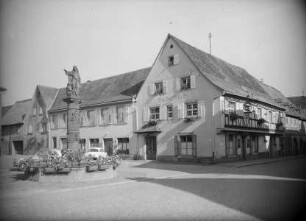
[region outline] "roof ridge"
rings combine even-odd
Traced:
[[[121,74],[109,76],[107,77],[94,80],[92,80],[81,83],[81,85],[83,84],[90,83],[102,80],[105,80],[118,77],[121,76],[131,74],[135,72],[138,72],[144,70],[152,68],[150,67],[145,67],[147,68],[142,68],[132,71],[126,72]]]
[[[15,104],[18,103],[20,103],[30,101],[33,99],[31,98],[27,98],[29,99],[19,100],[21,101],[16,101]],[[14,105],[14,104],[13,103],[13,105]]]
[[[169,35],[171,36],[176,40],[180,41],[188,46],[193,48],[206,55],[207,56],[209,56],[214,59],[218,60],[227,64],[236,68],[246,71],[245,69],[239,66],[233,64],[224,60],[223,59],[216,56],[208,53],[201,49],[197,48],[197,47],[185,42],[185,41],[182,40],[178,38],[177,37],[170,34]]]

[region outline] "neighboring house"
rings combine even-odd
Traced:
[[[2,137],[3,143],[2,150],[2,154],[24,154],[24,147],[26,142],[25,137],[26,133],[26,129],[24,123],[24,119],[26,115],[30,109],[32,101],[32,99],[26,99],[28,100],[18,101],[13,106],[4,107],[4,112],[2,120]]]
[[[4,145],[2,137],[2,116],[3,116],[2,112],[3,114],[2,109],[2,96],[6,91],[6,89],[2,87],[0,87],[0,137],[1,135],[0,144],[0,157],[1,155],[1,151],[3,147],[4,149]]]
[[[130,147],[130,141],[134,138],[137,125],[138,124],[136,110],[134,104],[137,98],[139,89],[149,73],[150,68],[147,68],[120,75],[92,81],[81,84],[80,91],[80,96],[82,99],[80,110],[80,145],[82,149],[86,150],[91,147],[101,147],[111,155],[116,148],[123,153],[129,153]],[[67,103],[63,102],[66,95],[66,88],[61,88],[49,112],[50,120],[50,149],[65,149],[67,146]]]
[[[137,141],[133,146],[133,154],[138,154],[147,159],[202,161],[211,161],[215,159],[223,159],[236,158],[245,159],[255,157],[261,154],[269,156],[278,155],[280,150],[280,138],[283,134],[283,129],[278,123],[284,118],[284,108],[279,105],[268,95],[255,78],[242,69],[193,47],[171,35],[168,35],[153,65],[149,75],[140,89],[137,101],[139,125]]]
[[[30,108],[26,115],[24,119],[24,126],[26,131],[25,136],[24,148],[23,153],[26,154],[34,154],[41,151],[46,151],[48,148],[49,138],[48,134],[49,130],[48,120],[49,121],[48,111],[53,103],[56,96],[58,92],[58,89],[39,85],[36,88],[32,97],[31,104]]]

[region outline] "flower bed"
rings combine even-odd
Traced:
[[[71,150],[67,149],[60,157],[56,152],[49,152],[45,155],[37,155],[26,158],[19,162],[19,169],[32,177],[36,176],[61,175],[68,175],[76,168],[87,173],[95,172],[104,171],[104,172],[110,168],[114,170],[119,166],[120,162],[120,158],[118,155],[110,156],[104,158],[100,157],[98,159],[94,160],[91,156],[85,157],[83,151],[77,150]],[[34,180],[39,181],[36,177]],[[112,175],[107,177],[113,177]]]

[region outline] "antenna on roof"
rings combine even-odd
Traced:
[[[209,40],[209,46],[210,56],[211,54],[211,42],[212,34],[210,32],[208,36]]]
[[[260,81],[262,84],[264,82],[263,78],[261,78]]]
[[[305,96],[304,92],[304,88],[302,91],[302,96]]]

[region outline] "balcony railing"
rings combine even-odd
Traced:
[[[253,119],[249,117],[246,117],[240,116],[237,118],[233,120],[232,118],[231,120],[230,114],[224,114],[225,116],[225,127],[235,128],[248,129],[266,130],[269,131],[269,130],[276,131],[274,130],[282,131],[283,129],[283,127],[276,124],[276,123],[263,122],[262,123],[260,119]]]

